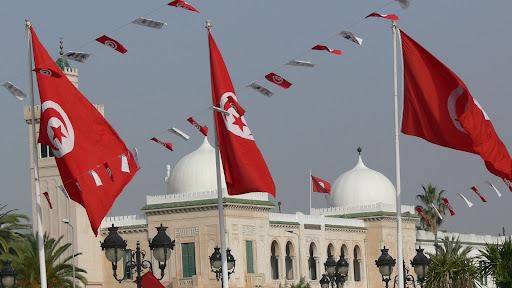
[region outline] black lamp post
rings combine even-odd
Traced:
[[[329,256],[324,264],[324,266],[326,273],[322,275],[320,282],[321,288],[329,288],[330,285],[333,288],[342,288],[346,280],[346,276],[348,275],[348,271],[349,263],[341,255],[339,260],[336,262],[333,256]]]
[[[420,247],[416,250],[417,254],[416,255],[411,262],[411,264],[417,276],[417,278],[421,288],[423,288],[423,286],[425,279],[431,260],[422,252],[425,250]]]
[[[396,264],[396,260],[390,255],[389,254],[389,249],[388,249],[384,246],[381,250],[381,256],[375,261],[376,265],[379,269],[379,271],[382,276],[382,281],[385,282],[386,288],[390,287],[389,286],[389,282],[391,279],[393,268]]]
[[[0,287],[5,288],[11,288],[15,287],[16,283],[16,272],[13,268],[11,264],[11,261],[4,261],[2,269],[0,272]]]
[[[126,242],[117,232],[119,228],[112,225],[113,226],[108,228],[109,233],[105,239],[101,244],[101,248],[105,251],[105,256],[112,264],[113,275],[116,280],[121,283],[124,279],[117,276],[117,262],[118,262],[125,257],[127,244]],[[149,246],[153,253],[154,258],[158,261],[160,272],[161,272],[159,280],[163,279],[167,262],[170,257],[171,251],[174,249],[175,243],[165,232],[167,228],[161,224],[160,227],[156,227],[157,231],[157,235],[149,242]],[[137,287],[141,288],[142,274],[143,270],[148,269],[153,272],[152,264],[149,260],[145,260],[146,252],[141,250],[139,241],[137,241],[135,252],[131,252],[130,259],[126,266],[126,269],[133,270],[137,273],[136,279]]]
[[[210,257],[209,257],[211,269],[212,272],[215,273],[217,281],[221,281],[222,279],[222,257],[221,252],[219,247],[214,247],[214,251]],[[235,269],[235,265],[236,261],[234,257],[231,253],[231,249],[227,248],[229,249],[226,249],[227,261],[227,265],[228,279],[230,278],[231,274],[233,274]]]

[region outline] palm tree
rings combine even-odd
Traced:
[[[62,236],[57,239],[51,238],[45,234],[44,237],[44,246],[46,262],[47,276],[48,287],[58,287],[67,288],[72,287],[73,280],[72,265],[72,261],[73,255],[65,256],[65,254],[71,245],[70,243],[61,244]],[[36,237],[32,234],[25,236],[24,240],[17,245],[16,250],[17,254],[9,257],[13,264],[13,266],[17,273],[18,282],[18,286],[22,288],[31,288],[40,287],[38,246]],[[88,284],[84,275],[86,271],[76,266],[75,271],[76,271],[75,278],[83,284]],[[74,255],[75,257],[82,254],[80,252]]]
[[[491,276],[495,279],[496,287],[501,288],[512,287],[512,239],[508,238],[501,244],[487,244],[485,248],[480,251],[482,261],[482,265],[481,270],[482,276],[487,277]]]
[[[29,225],[25,222],[28,221],[28,217],[24,215],[16,213],[16,210],[6,210],[7,205],[0,205],[0,254],[3,254],[7,252],[12,252],[13,247],[12,243],[19,241],[22,237],[21,233],[29,229]]]
[[[433,204],[438,210],[443,217],[446,213],[447,208],[443,201],[442,202],[443,194],[447,191],[441,190],[429,183],[426,187],[422,184],[423,193],[416,195],[417,200],[419,200],[423,206],[424,213],[429,222],[426,222],[423,218],[419,221],[423,229],[431,231],[434,234],[435,240],[434,244],[437,244],[438,229],[442,225],[443,221],[438,215],[432,206]]]
[[[463,247],[459,239],[446,237],[442,242],[442,245],[436,245],[436,254],[428,253],[431,259],[431,263],[426,276],[426,283],[425,288],[471,288],[478,287],[479,283],[479,272],[475,264],[475,258],[468,256],[471,251],[471,247]]]

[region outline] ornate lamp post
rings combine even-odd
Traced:
[[[1,287],[4,288],[11,288],[15,287],[16,283],[16,273],[11,264],[11,261],[4,261],[2,269],[0,272],[0,279]]]
[[[221,252],[219,247],[214,247],[214,251],[210,257],[209,257],[211,269],[212,272],[215,273],[217,281],[223,280],[222,279],[222,259]],[[230,278],[231,274],[233,274],[235,269],[235,265],[236,261],[234,257],[231,253],[231,249],[227,248],[226,251],[227,259],[228,279]]]
[[[416,250],[417,254],[416,255],[411,262],[411,264],[417,276],[417,279],[419,283],[421,288],[423,288],[423,286],[425,279],[431,260],[422,252],[425,250],[420,247]]]
[[[326,273],[322,275],[320,282],[321,288],[329,288],[330,285],[333,288],[342,288],[346,280],[346,276],[348,275],[348,271],[349,263],[344,258],[340,256],[340,259],[336,262],[333,256],[329,256],[324,264],[324,266]]]
[[[396,260],[390,255],[389,254],[389,249],[387,249],[384,245],[384,247],[381,251],[381,256],[375,261],[376,265],[379,269],[379,271],[382,277],[382,281],[385,282],[386,288],[390,287],[389,286],[389,282],[391,279],[393,268],[396,264]]]
[[[118,262],[125,257],[127,244],[126,242],[117,232],[119,228],[112,225],[113,226],[108,228],[109,233],[105,239],[101,244],[101,248],[105,251],[105,256],[112,264],[113,275],[115,279],[121,283],[123,278],[118,279],[117,272],[117,262]],[[167,228],[161,224],[157,229],[157,235],[149,242],[149,246],[153,253],[154,258],[158,261],[158,265],[161,273],[159,280],[163,279],[167,262],[175,245],[175,241],[170,238],[165,232]],[[137,274],[136,279],[137,287],[141,288],[142,274],[143,270],[148,269],[153,272],[152,262],[144,259],[146,255],[145,251],[141,250],[139,241],[137,241],[135,252],[131,252],[129,264],[128,262],[126,269],[135,270]]]

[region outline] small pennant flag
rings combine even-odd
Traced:
[[[33,71],[41,75],[56,78],[60,78],[62,77],[61,73],[55,70],[48,68],[42,68],[41,67],[33,69]]]
[[[327,181],[319,177],[311,175],[312,185],[312,191],[314,192],[325,193],[327,194],[331,192],[331,184]]]
[[[435,207],[434,203],[431,203],[431,207],[434,209],[438,216],[440,220],[443,220],[443,218],[441,214],[437,208]]]
[[[310,67],[311,68],[315,66],[316,65],[309,61],[299,60],[292,60],[288,62],[287,65],[294,66],[306,67]]]
[[[399,20],[399,16],[395,14],[381,14],[376,12],[372,12],[374,13],[371,13],[367,16],[364,18],[375,17],[382,18],[390,20],[395,21]]]
[[[487,184],[495,191],[498,196],[499,197],[503,196],[502,195],[500,191],[489,181],[486,181]]]
[[[185,9],[194,12],[199,13],[199,11],[193,6],[185,1],[181,0],[176,0],[169,3],[167,4],[170,6],[172,6]]]
[[[128,51],[121,43],[114,39],[106,35],[102,35],[96,39],[96,41],[119,52],[119,53],[124,54]]]
[[[448,199],[448,198],[443,197],[442,199],[443,203],[449,210],[451,216],[452,216],[456,215],[455,211],[451,205]]]
[[[507,186],[510,191],[511,193],[512,191],[512,182],[509,180],[505,178],[502,178],[502,179]]]
[[[264,87],[256,82],[253,82],[246,86],[253,89],[265,96],[270,97],[274,95],[275,94],[268,89]]]
[[[430,222],[429,220],[426,216],[425,214],[422,206],[416,206],[415,209],[418,214],[423,220],[428,226]]]
[[[21,101],[25,99],[26,98],[26,94],[20,89],[10,82],[6,82],[1,85],[4,86],[10,93],[11,94],[19,100]]]
[[[342,55],[343,52],[342,51],[338,49],[334,49],[330,48],[329,47],[325,45],[320,44],[318,45],[314,45],[316,46],[312,47],[312,50],[321,50],[326,51],[332,54],[338,55]]]
[[[96,186],[98,186],[98,187],[103,185],[103,184],[100,177],[99,176],[94,170],[92,170],[89,172],[93,178],[95,182]]]
[[[139,160],[139,151],[137,147],[133,147],[133,153],[135,162],[138,164],[140,163]]]
[[[171,142],[163,141],[162,141],[155,137],[151,138],[150,140],[161,145],[167,149],[171,151],[173,151],[173,146]]]
[[[187,117],[187,121],[195,127],[205,136],[209,135],[208,134],[208,127],[204,125],[200,125],[191,115],[188,119]]]
[[[473,186],[472,185],[471,189],[481,200],[483,202],[487,202],[486,198],[481,194],[478,188],[479,187]]]
[[[77,62],[84,63],[85,63],[90,56],[90,54],[82,52],[78,52],[70,51],[63,56],[66,58]]]
[[[49,194],[48,192],[44,192],[43,194],[47,201],[50,209],[53,209],[52,203],[51,203]]]
[[[165,288],[165,286],[161,284],[151,271],[146,272],[141,278],[141,287],[144,288]],[[137,282],[137,279],[136,281],[133,282]]]
[[[190,136],[188,135],[184,132],[174,127],[172,127],[172,128],[168,130],[168,131],[177,135],[183,139],[187,141],[190,139]]]
[[[465,196],[460,193],[457,193],[457,195],[463,199],[466,203],[469,208],[472,208],[470,207],[474,206],[474,204],[468,200]]]
[[[128,160],[126,155],[122,154],[124,155],[119,156],[121,157],[121,171],[126,173],[130,173],[130,169]]]
[[[166,24],[167,23],[155,20],[148,19],[143,17],[140,17],[132,21],[132,23],[138,25],[150,28],[158,29],[162,29]]]
[[[111,180],[112,181],[114,181],[114,178],[112,170],[111,170],[109,165],[106,161],[104,164],[103,162],[103,166],[107,174]]]
[[[344,38],[351,41],[356,44],[362,47],[363,39],[358,37],[353,33],[349,31],[341,31],[339,34]]]
[[[267,79],[267,80],[285,89],[287,89],[291,87],[292,85],[292,83],[273,72],[269,73],[264,77]]]
[[[63,185],[58,185],[57,187],[64,195],[67,199],[70,199],[69,195],[65,189]]]

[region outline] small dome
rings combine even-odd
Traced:
[[[366,167],[360,155],[355,167],[339,176],[334,183],[331,195],[331,204],[335,207],[347,208],[380,203],[395,205],[396,199],[396,191],[393,185],[388,178],[379,172]]]
[[[205,138],[201,146],[196,150],[180,159],[172,171],[168,184],[168,194],[181,194],[197,192],[203,192],[217,190],[215,149],[211,146],[206,137]],[[221,164],[222,182],[222,188],[226,189],[223,170]]]
[[[71,66],[68,61],[65,57],[62,56],[58,58],[56,62],[59,67],[64,71],[67,68],[71,68]]]

